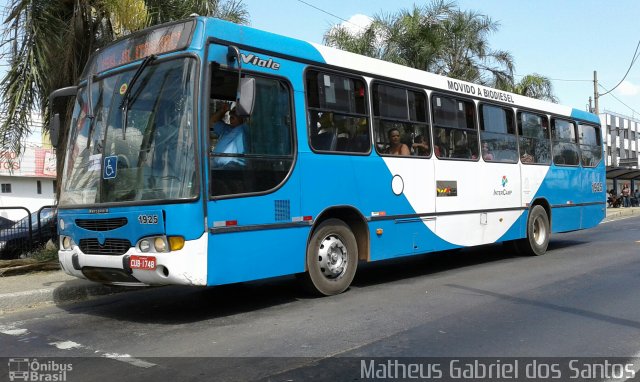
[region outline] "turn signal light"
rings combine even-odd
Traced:
[[[175,236],[173,237],[169,237],[169,242],[170,248],[172,251],[181,250],[184,246],[185,241],[183,237]]]

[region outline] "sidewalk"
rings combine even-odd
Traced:
[[[640,207],[631,207],[627,208],[621,207],[619,208],[607,208],[605,221],[614,218],[633,215],[640,215]]]
[[[134,290],[140,288],[109,286],[70,276],[60,270],[55,271],[43,272],[14,276],[0,277],[0,317],[7,312],[27,309],[38,306],[54,304],[62,304],[89,299],[94,297]]]
[[[62,304],[89,299],[94,297],[134,290],[140,288],[120,287],[112,287],[66,275],[62,270],[57,271],[41,272],[17,276],[0,277],[0,316],[8,312],[26,309],[37,306],[56,304]],[[640,215],[640,206],[630,208],[607,208],[605,221],[614,219]]]

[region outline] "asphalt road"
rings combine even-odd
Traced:
[[[640,216],[606,223],[594,229],[552,236],[548,253],[541,257],[516,257],[507,246],[497,245],[360,266],[352,287],[342,295],[326,298],[313,298],[301,292],[294,277],[207,289],[164,287],[113,295],[69,305],[46,307],[13,313],[0,318],[0,357],[15,358],[72,357],[73,368],[65,376],[66,380],[258,380],[342,380],[361,373],[359,360],[374,357],[617,357],[627,359],[640,357],[640,229]]]

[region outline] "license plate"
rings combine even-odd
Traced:
[[[131,269],[152,270],[156,270],[156,258],[153,256],[130,256],[130,265]]]

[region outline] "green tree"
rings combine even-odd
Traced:
[[[22,149],[22,143],[29,133],[33,114],[40,113],[45,121],[45,129],[50,107],[47,97],[54,89],[76,84],[87,60],[92,52],[119,37],[148,26],[187,17],[193,13],[222,18],[241,23],[248,23],[249,15],[242,0],[71,0],[12,0],[7,7],[8,13],[4,22],[5,29],[0,41],[9,68],[0,84],[0,96],[3,101],[0,111],[4,117],[0,124],[0,147],[20,153]],[[58,155],[59,170],[62,156]]]
[[[332,27],[325,33],[323,41],[326,45],[356,53],[424,70],[428,70],[441,48],[445,38],[437,26],[453,9],[453,3],[438,0],[421,7],[415,6],[409,10],[402,10],[395,14],[383,15],[385,14],[375,15],[370,25],[358,31],[353,32],[343,24]]]
[[[436,73],[471,82],[487,85],[499,82],[509,81],[513,76],[513,58],[509,52],[501,50],[492,50],[489,45],[488,36],[498,30],[499,24],[487,16],[473,11],[454,10],[441,24],[446,43],[442,45],[443,49],[432,71]]]
[[[519,83],[515,83],[513,77],[514,67],[513,58],[508,51],[490,49],[489,36],[499,30],[499,24],[487,16],[473,11],[462,11],[456,7],[456,3],[442,0],[435,0],[421,7],[415,5],[411,8],[402,10],[395,14],[374,16],[373,22],[366,28],[355,33],[341,25],[330,28],[324,35],[324,44],[356,53],[463,80],[490,86],[535,98],[556,102],[550,81],[545,77],[535,74],[523,78]]]
[[[550,79],[534,72],[533,74],[525,75],[521,80],[510,87],[507,87],[503,89],[514,93],[533,98],[549,101],[554,103],[558,103],[557,97],[554,95],[552,83]]]
[[[447,43],[442,24],[455,10],[453,2],[434,1],[422,7],[415,6],[411,9],[402,10],[394,15],[377,17],[386,27],[386,59],[396,63],[427,71],[434,71],[436,64],[441,58]]]
[[[380,26],[375,21],[359,32],[353,33],[348,27],[341,25],[335,26],[325,33],[323,40],[326,45],[334,47],[354,53],[377,58],[382,58],[382,47],[377,43],[376,38]]]

